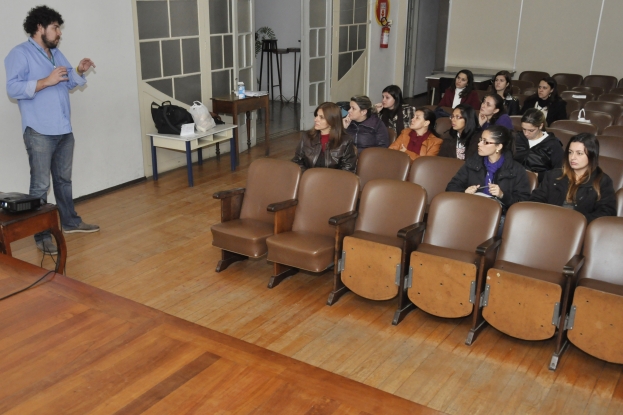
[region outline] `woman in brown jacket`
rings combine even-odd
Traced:
[[[434,128],[436,117],[434,112],[427,108],[423,108],[415,111],[414,115],[408,128],[404,129],[394,143],[389,146],[390,149],[397,150],[407,153],[412,160],[422,156],[436,156],[439,152],[443,140],[434,135]]]

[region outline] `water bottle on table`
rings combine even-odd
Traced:
[[[245,86],[243,82],[238,82],[238,98],[241,99],[245,98]]]

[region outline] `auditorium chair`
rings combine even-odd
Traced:
[[[527,176],[529,183],[530,188],[530,192],[533,192],[538,186],[539,185],[538,180],[538,174],[534,172],[527,170],[526,169]]]
[[[590,101],[585,103],[584,108],[587,111],[591,111],[602,112],[610,115],[613,121],[617,120],[623,112],[623,108],[621,104],[614,102],[609,102],[599,100],[601,101]]]
[[[619,125],[614,125],[612,126],[606,127],[603,132],[603,135],[607,135],[614,136],[623,137],[623,126]]]
[[[396,129],[392,128],[388,128],[388,132],[389,142],[390,145],[396,141],[397,135]]]
[[[513,91],[513,95],[517,95],[523,94],[523,91],[528,88],[534,87],[535,85],[533,82],[524,80],[511,80],[511,83],[513,87],[518,87],[520,91],[516,94]]]
[[[588,93],[592,94],[595,100],[601,95],[604,93],[604,89],[602,87],[598,86],[586,86],[582,85],[584,86],[580,86],[572,88],[572,92],[573,91],[580,93]]]
[[[595,99],[592,93],[588,92],[575,91],[571,90],[572,91],[566,91],[561,93],[560,96],[563,100],[567,101],[571,99],[578,101],[580,105],[580,110],[584,106],[587,101],[591,101]],[[570,114],[569,110],[567,114]]]
[[[557,120],[551,124],[552,129],[558,129],[573,132],[577,134],[585,132],[592,134],[597,134],[597,128],[594,124],[580,122],[576,120]]]
[[[556,87],[559,94],[570,89],[567,85],[558,83]]]
[[[606,174],[612,179],[613,183],[614,190],[616,191],[623,188],[623,161],[615,158],[604,156],[599,156],[599,165]]]
[[[619,217],[623,217],[623,188],[622,188],[617,191],[616,190],[617,210],[617,216]]]
[[[360,154],[357,165],[356,173],[360,180],[360,189],[364,188],[368,181],[375,179],[389,179],[405,181],[407,177],[411,161],[410,157],[404,152],[393,150],[386,148],[372,147],[364,149]]]
[[[622,126],[623,126],[623,116],[622,116],[615,122],[613,122],[613,125]]]
[[[249,257],[258,258],[267,253],[266,239],[274,233],[275,216],[265,210],[270,203],[280,202],[296,198],[301,174],[299,165],[288,161],[265,158],[252,162],[249,168],[246,188],[240,188],[214,193],[213,198],[221,200],[221,223],[216,224],[211,227],[213,238],[212,244],[221,249],[221,259],[216,268],[216,272],[221,272],[234,262],[244,260]]]
[[[549,77],[549,73],[545,72],[535,71],[523,71],[519,76],[518,80],[532,82],[534,86],[538,86],[540,80],[544,78]]]
[[[616,103],[623,105],[623,96],[622,94],[608,93],[607,94],[603,94],[599,96],[598,101],[604,101]]]
[[[322,272],[337,263],[338,253],[342,251],[343,237],[353,232],[357,214],[355,210],[359,188],[359,178],[350,172],[325,168],[313,168],[307,170],[302,176],[298,194],[298,199],[268,206],[268,211],[276,212],[275,227],[275,234],[266,240],[268,251],[267,261],[274,263],[274,272],[267,287],[273,288],[286,278],[297,273],[299,268],[313,272]],[[334,276],[338,268],[334,267]]]
[[[607,127],[611,125],[613,120],[611,115],[600,111],[595,111],[585,110],[584,118],[597,128],[597,134],[602,134],[603,130]],[[570,120],[573,121],[578,120],[578,118],[580,111],[573,111],[570,116]]]
[[[452,127],[450,117],[441,117],[436,119],[435,127],[434,128],[435,134],[438,138],[447,139],[451,139],[449,132]]]
[[[567,117],[568,119],[572,112],[578,110],[582,109],[582,108],[584,104],[582,103],[578,100],[571,98],[566,98],[565,100],[567,104],[566,107],[566,111]]]
[[[458,159],[443,157],[421,157],[413,161],[407,180],[408,181],[422,186],[426,191],[429,202],[439,194],[444,193],[448,184],[465,162]]]
[[[605,157],[614,158],[619,160],[623,160],[623,137],[602,135],[595,137],[599,140],[600,148],[599,153],[600,157]]]
[[[529,96],[532,95],[536,94],[538,90],[538,87],[536,86],[532,87],[530,87],[523,90],[523,95]]]
[[[411,254],[409,271],[405,284],[408,298],[415,306],[432,315],[447,318],[457,318],[472,315],[472,330],[468,339],[471,343],[480,323],[478,304],[482,286],[478,286],[476,282],[480,273],[485,272],[493,263],[499,240],[496,236],[501,215],[501,207],[498,202],[490,198],[463,193],[447,192],[436,196],[431,203],[423,241]],[[398,310],[395,315],[404,314],[408,306]]]
[[[623,87],[621,87],[621,81],[619,84],[619,87],[611,89],[608,94],[623,95]]]
[[[531,202],[522,202],[512,205],[508,210],[502,236],[502,242],[495,262],[486,275],[486,282],[482,303],[484,320],[499,331],[516,338],[535,341],[549,339],[555,336],[555,350],[548,368],[555,370],[559,358],[567,344],[564,334],[564,317],[569,309],[570,295],[576,275],[584,260],[580,254],[586,226],[586,218],[579,212],[553,205]]]
[[[603,75],[589,75],[584,78],[582,85],[584,86],[599,87],[603,88],[604,93],[608,93],[611,89],[617,87],[617,78],[613,76]]]
[[[482,102],[484,98],[487,94],[491,93],[490,91],[484,90],[475,90],[478,96],[479,101]]]
[[[557,73],[552,76],[556,81],[558,85],[562,84],[566,85],[570,88],[581,85],[583,78],[583,76],[579,74],[563,73]]]
[[[520,108],[524,108],[523,107],[525,101],[528,97],[528,95],[522,94],[518,95],[514,95],[515,98],[517,98]]]
[[[566,147],[571,138],[579,133],[557,128],[547,128],[547,132],[552,134],[558,138],[562,145],[563,149],[563,151]]]
[[[421,240],[422,232],[422,224],[427,202],[426,191],[420,186],[412,183],[381,179],[368,182],[362,193],[354,233],[344,238],[339,267],[340,274],[335,274],[334,291],[330,294],[327,304],[331,305],[336,302],[345,287],[361,297],[372,300],[388,300],[399,296],[400,309],[408,304],[403,285],[400,284],[409,266],[409,256]]]
[[[623,281],[621,247],[623,243],[623,217],[602,217],[594,220],[587,228],[583,251],[585,262],[579,273],[572,304],[565,322],[569,341],[583,351],[599,359],[616,364],[623,364]]]
[[[623,78],[621,78],[618,83],[617,86],[619,88],[623,88]]]
[[[523,131],[522,126],[522,121],[521,123],[522,116],[520,115],[512,115],[514,116],[510,116],[511,122],[512,120],[513,130],[517,132],[521,132]]]

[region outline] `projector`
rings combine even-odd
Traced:
[[[35,197],[28,195],[20,193],[0,193],[0,208],[10,213],[16,213],[23,212],[36,209],[41,206],[41,202],[40,198]]]

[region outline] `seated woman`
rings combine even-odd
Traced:
[[[487,128],[491,125],[501,125],[512,131],[513,127],[512,121],[509,116],[505,113],[504,106],[504,100],[496,93],[488,93],[483,99],[478,117],[479,124],[483,130]]]
[[[375,106],[380,118],[388,129],[391,128],[399,135],[404,129],[408,127],[413,116],[414,108],[403,101],[402,91],[397,85],[388,85],[382,92],[382,102],[375,104]]]
[[[546,118],[547,126],[551,126],[552,123],[558,120],[567,119],[566,106],[566,101],[561,99],[557,91],[557,83],[555,79],[550,77],[547,77],[540,80],[537,91],[537,93],[530,96],[526,99],[522,108],[521,113],[523,114],[530,108],[535,108],[540,110],[545,114]]]
[[[351,98],[348,114],[343,120],[343,125],[347,132],[353,139],[359,153],[366,148],[371,147],[383,147],[387,148],[389,145],[389,137],[387,128],[376,114],[371,102],[367,96],[355,96]]]
[[[612,179],[599,168],[599,143],[593,134],[581,133],[571,138],[567,146],[562,169],[555,169],[546,172],[542,183],[531,195],[530,201],[546,203],[573,209],[583,214],[589,223],[596,218],[604,216],[616,216],[616,202]]]
[[[355,173],[357,162],[357,155],[355,146],[352,139],[344,130],[342,124],[341,109],[334,103],[326,102],[319,105],[314,112],[315,118],[313,128],[303,135],[292,160],[300,166],[303,172],[308,168],[319,167],[334,168],[349,171]]]
[[[474,111],[471,106],[464,104],[460,104],[453,110],[453,114],[450,118],[452,127],[449,132],[451,139],[443,139],[438,156],[464,160],[470,157],[477,152],[478,139],[479,133],[477,130],[477,123]]]
[[[435,136],[433,128],[436,120],[434,112],[427,108],[415,110],[415,114],[410,123],[409,128],[405,128],[395,142],[388,147],[391,149],[407,153],[412,161],[421,156],[436,156],[439,152],[442,140]]]
[[[515,156],[515,160],[521,164],[527,169],[538,174],[539,183],[542,182],[545,172],[553,169],[562,167],[564,152],[561,144],[558,138],[544,130],[545,120],[545,116],[543,112],[534,108],[529,108],[521,118],[522,126],[522,132],[517,135]]]
[[[454,84],[445,90],[444,95],[438,105],[438,107],[447,107],[456,108],[457,105],[462,104],[470,105],[473,109],[478,110],[480,109],[480,100],[473,86],[473,73],[465,68],[457,73]]]
[[[494,125],[483,131],[478,147],[478,152],[467,160],[447,186],[446,191],[463,192],[473,194],[479,192],[498,199],[501,203],[504,211],[514,203],[527,200],[530,196],[530,186],[526,171],[521,165],[513,160],[513,135],[504,126]]]
[[[504,100],[504,108],[506,113],[510,116],[515,115],[519,115],[520,111],[520,107],[518,99],[512,96],[512,88],[511,75],[508,71],[504,70],[496,74],[493,79],[493,88],[498,95]]]

